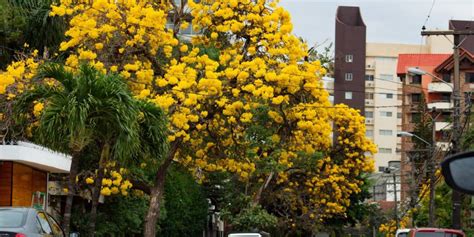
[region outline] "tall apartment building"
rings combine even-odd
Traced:
[[[402,82],[397,74],[397,65],[399,62],[399,54],[437,53],[442,52],[448,53],[452,51],[449,41],[443,37],[430,37],[424,45],[385,43],[366,43],[366,65],[365,84],[366,88],[365,101],[366,135],[370,138],[377,144],[379,152],[375,155],[376,171],[382,172],[387,168],[390,161],[401,161],[401,139],[396,137],[397,131],[402,131]]]
[[[366,71],[365,80],[366,92],[365,103],[366,133],[367,137],[371,138],[378,147],[378,153],[374,155],[376,171],[371,177],[374,181],[373,194],[373,200],[381,203],[382,207],[388,208],[392,207],[395,196],[392,174],[384,173],[390,166],[397,173],[396,188],[398,201],[402,198],[400,175],[401,163],[403,151],[401,138],[397,137],[397,132],[403,130],[402,115],[403,114],[402,107],[403,97],[402,82],[397,74],[397,65],[400,63],[399,54],[408,53],[450,51],[449,45],[449,41],[444,38],[436,37],[432,37],[427,40],[425,44],[421,45],[400,44],[388,43],[366,43]]]
[[[415,75],[408,72],[409,68],[417,67],[422,70],[431,74],[435,74],[434,71],[436,67],[450,56],[450,54],[400,54],[397,73],[403,82],[402,95],[403,100],[402,119],[402,127],[401,131],[413,133],[416,125],[420,120],[424,113],[419,110],[426,105],[427,109],[432,109],[435,107],[437,111],[430,116],[438,118],[436,124],[435,122],[437,137],[441,137],[443,132],[442,130],[449,129],[447,121],[451,115],[448,111],[452,109],[451,97],[452,85],[445,84],[438,81],[434,81],[430,75]],[[406,200],[416,194],[409,191],[415,190],[422,180],[415,180],[417,170],[421,170],[426,165],[417,160],[413,159],[414,155],[431,152],[429,151],[414,151],[414,140],[408,137],[402,137],[401,158],[402,166],[401,168],[402,172],[401,199]],[[444,80],[450,83],[450,79],[445,77]],[[432,142],[428,138],[428,142]]]
[[[415,125],[419,120],[421,116],[419,109],[420,99],[424,97],[430,116],[435,119],[435,128],[434,137],[436,144],[436,159],[441,160],[450,146],[451,123],[453,106],[452,95],[453,88],[452,84],[453,76],[453,58],[451,49],[447,49],[441,54],[411,54],[400,55],[398,65],[397,74],[402,78],[403,84],[403,104],[402,119],[403,123],[402,130],[409,132],[414,132]],[[474,45],[474,36],[456,38],[451,40],[447,45],[452,47],[452,42],[457,44],[461,43],[460,48],[460,72],[461,93],[464,97],[461,100],[461,106],[466,112],[472,100],[472,93],[474,93],[474,65],[473,61]],[[413,176],[415,168],[424,169],[411,158],[419,151],[414,151],[414,140],[405,136],[402,140],[402,171],[406,174],[402,176],[402,199],[410,198],[410,190],[420,184],[414,184]],[[467,30],[474,26],[473,21],[467,21],[451,20],[449,23],[449,29]],[[427,75],[415,75],[408,72],[409,67],[417,67],[428,73]],[[445,83],[433,78],[435,77],[442,79]]]
[[[363,115],[365,104],[365,83],[364,79],[365,71],[365,59],[366,27],[363,21],[359,7],[340,6],[337,10],[335,28],[335,69],[334,76],[335,80],[334,85],[334,101],[337,105],[343,103],[359,110]]]
[[[374,156],[376,171],[373,178],[376,182],[373,191],[374,201],[394,201],[395,197],[393,191],[394,187],[391,175],[383,173],[390,166],[400,167],[401,153],[401,139],[396,137],[397,131],[402,130],[402,83],[397,75],[398,55],[402,53],[448,53],[452,51],[452,47],[447,39],[443,37],[429,37],[423,45],[375,43],[366,43],[366,28],[358,7],[339,6],[336,15],[334,100],[335,104],[343,103],[360,110],[362,115],[366,116],[366,135],[373,140],[378,147],[378,153]],[[397,184],[397,197],[400,197],[400,188]]]

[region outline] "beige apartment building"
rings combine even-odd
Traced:
[[[440,53],[452,53],[452,48],[451,44],[445,37],[428,37],[423,45],[409,44],[381,43],[366,43],[365,97],[366,135],[373,140],[378,147],[378,153],[374,156],[376,173],[374,174],[375,184],[373,188],[373,200],[379,202],[393,202],[395,199],[392,175],[382,174],[387,171],[389,166],[396,170],[400,165],[402,150],[401,138],[397,137],[397,132],[402,130],[402,84],[400,80],[397,76],[397,66],[399,54]],[[398,201],[400,198],[400,186],[397,181],[396,189]]]

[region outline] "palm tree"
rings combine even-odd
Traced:
[[[140,145],[138,133],[138,105],[130,93],[125,82],[117,74],[105,75],[89,66],[82,65],[76,74],[68,71],[61,65],[55,64],[50,64],[41,68],[38,77],[39,81],[45,78],[54,78],[57,84],[52,86],[41,83],[33,90],[27,92],[20,96],[15,104],[15,114],[20,115],[30,111],[33,102],[40,100],[45,101],[45,107],[39,119],[39,125],[35,132],[39,143],[51,149],[71,154],[72,160],[68,184],[68,193],[63,221],[64,229],[67,235],[70,230],[70,223],[72,203],[74,195],[76,177],[81,154],[86,146],[97,146],[101,152],[95,184],[92,190],[91,229],[93,235],[95,228],[98,200],[100,195],[101,181],[103,177],[105,165],[112,157],[118,159],[126,159],[132,156],[132,153],[137,151]]]

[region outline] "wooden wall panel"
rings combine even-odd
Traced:
[[[8,161],[5,161],[0,163],[0,206],[9,206],[11,205],[12,189],[11,185],[12,183],[12,169],[13,163]]]
[[[46,172],[40,171],[19,163],[13,163],[13,183],[12,202],[12,206],[31,206],[32,197],[33,193],[37,191],[46,192],[47,178]]]
[[[46,192],[47,188],[47,173],[42,171],[36,170],[34,169],[33,171],[33,175],[32,192],[40,191],[41,192]]]
[[[17,163],[13,163],[13,185],[12,206],[31,206],[31,202],[32,194],[31,189],[33,181],[33,169],[25,165]]]

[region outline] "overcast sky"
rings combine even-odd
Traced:
[[[433,2],[432,0],[281,0],[280,4],[291,13],[295,34],[302,37],[307,40],[309,44],[322,43],[327,39],[334,42],[335,15],[337,7],[341,5],[348,6],[359,6],[361,10],[362,16],[367,27],[367,42],[403,43],[420,44],[422,39],[420,35],[421,28],[427,17]],[[426,24],[426,29],[447,29],[449,19],[463,20],[472,20],[474,17],[474,0],[436,0],[431,15]]]

